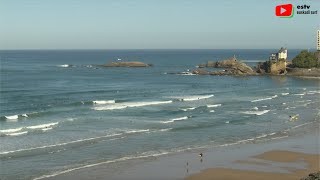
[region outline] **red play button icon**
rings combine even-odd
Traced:
[[[293,16],[293,5],[291,4],[284,4],[276,6],[275,11],[276,16],[283,17],[289,17]]]

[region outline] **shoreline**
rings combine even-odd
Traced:
[[[310,128],[303,132],[296,135],[282,138],[272,139],[266,142],[248,143],[225,146],[207,148],[191,149],[186,151],[160,155],[161,156],[139,158],[107,164],[102,163],[96,166],[89,167],[73,170],[75,171],[66,172],[52,177],[48,176],[39,179],[92,179],[94,176],[94,179],[115,179],[119,180],[124,179],[179,179],[181,180],[189,177],[196,176],[200,173],[209,169],[217,168],[251,170],[257,170],[276,173],[288,173],[289,171],[285,169],[279,172],[279,167],[283,166],[288,164],[274,163],[271,167],[263,165],[267,162],[261,161],[250,161],[253,157],[266,152],[278,150],[296,152],[311,154],[319,154],[319,128],[317,124],[316,127],[311,128],[313,132],[310,132]],[[295,165],[289,165],[288,168],[301,168],[305,167],[305,164],[299,164]],[[203,152],[204,156],[202,162],[198,156],[199,152]],[[310,125],[315,125],[318,121],[316,121]]]
[[[311,173],[315,173],[319,171],[319,166],[320,154],[309,154],[297,152],[289,151],[271,150],[273,151],[268,151],[250,158],[246,161],[236,161],[233,163],[239,163],[244,165],[249,164],[253,164],[257,166],[263,166],[267,169],[280,163],[279,170],[288,171],[286,172],[270,172],[261,170],[257,170],[253,168],[247,170],[232,168],[214,168],[208,169],[196,174],[190,176],[185,179],[188,180],[195,180],[218,179],[228,179],[232,180],[243,179],[251,180],[260,179],[264,180],[275,179],[292,180],[296,179],[300,179],[307,176]]]

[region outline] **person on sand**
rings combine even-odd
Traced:
[[[202,164],[203,160],[203,153],[201,153],[199,154],[200,158],[200,161]]]

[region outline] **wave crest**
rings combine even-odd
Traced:
[[[178,99],[180,101],[194,101],[206,99],[213,97],[215,96],[213,95],[194,95],[192,96],[180,96],[172,97],[170,98]]]
[[[183,116],[185,117],[174,118],[168,121],[162,121],[161,123],[167,124],[168,123],[172,123],[176,121],[186,120],[190,118],[189,116]]]
[[[271,110],[264,110],[262,111],[248,111],[240,112],[244,114],[257,115],[262,115],[269,112]]]
[[[133,107],[139,107],[155,105],[166,104],[172,103],[174,101],[152,101],[148,102],[134,102],[120,103],[116,103],[111,105],[101,106],[93,107],[94,110],[112,110],[123,109]]]
[[[275,95],[271,97],[263,98],[250,101],[253,102],[257,102],[261,101],[270,100],[275,98],[279,96],[277,95]]]

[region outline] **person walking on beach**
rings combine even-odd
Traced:
[[[203,160],[203,153],[201,153],[199,154],[200,158],[200,161],[202,164]]]

